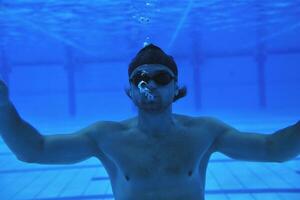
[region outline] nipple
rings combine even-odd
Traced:
[[[128,175],[125,175],[126,180],[129,181],[130,179]]]

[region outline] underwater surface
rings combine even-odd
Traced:
[[[160,47],[174,58],[178,66],[180,86],[187,86],[188,95],[174,103],[173,112],[193,116],[214,116],[243,131],[256,132],[270,134],[277,130],[293,124],[300,120],[300,0],[235,0],[231,1],[219,0],[172,0],[127,0],[123,1],[95,0],[86,1],[80,0],[0,0],[0,75],[9,87],[11,99],[22,117],[45,135],[69,133],[82,128],[98,120],[122,120],[136,115],[138,111],[123,90],[129,86],[127,70],[129,62],[143,46],[152,43]],[[73,165],[44,165],[30,164],[19,162],[0,138],[0,199],[113,199],[110,182],[102,165],[95,158]],[[267,200],[298,200],[300,196],[300,157],[281,163],[263,163],[234,160],[216,152],[211,158],[206,179],[206,200],[213,200]]]

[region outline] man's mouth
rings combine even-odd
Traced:
[[[152,93],[151,93],[148,92],[144,94],[147,99],[147,100],[152,101],[156,98]]]

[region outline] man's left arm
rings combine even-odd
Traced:
[[[234,159],[245,160],[249,161],[272,162],[282,162],[287,161],[294,158],[300,154],[300,121],[295,124],[279,130],[272,134],[264,134],[245,132],[241,132],[236,129],[225,124],[218,120],[212,119],[211,121],[215,128],[216,126],[218,134],[215,139],[215,150],[224,154]]]
[[[279,130],[272,134],[269,139],[267,145],[269,145],[269,151],[270,157],[272,157],[278,161],[281,162],[287,161],[291,159],[292,159],[300,154],[300,121],[299,121],[295,124]]]

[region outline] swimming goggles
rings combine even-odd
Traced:
[[[145,81],[148,85],[150,81],[151,80],[155,81],[155,83],[161,86],[163,86],[169,84],[173,79],[177,80],[176,77],[172,76],[169,72],[162,70],[164,71],[158,71],[151,75],[145,71],[140,71],[136,73],[133,77],[129,79],[135,86],[138,86],[141,81]]]

